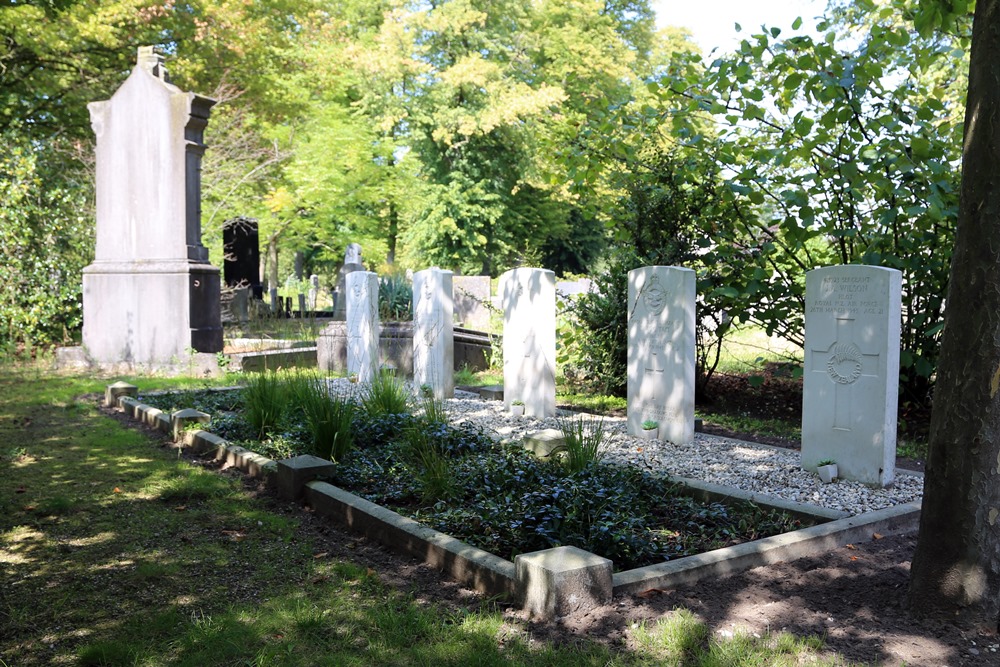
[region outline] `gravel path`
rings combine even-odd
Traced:
[[[763,495],[822,506],[856,515],[921,499],[923,486],[923,477],[898,470],[894,487],[878,490],[856,482],[838,480],[830,484],[822,484],[816,475],[801,469],[797,451],[697,433],[693,443],[682,445],[660,440],[644,440],[627,434],[625,417],[593,417],[602,421],[608,438],[605,461],[633,464],[649,470],[742,489]],[[560,419],[576,418],[573,414],[561,411],[558,418],[513,417],[505,411],[502,402],[484,400],[472,393],[456,391],[456,398],[446,401],[447,412],[455,424],[474,424],[494,433],[499,440],[511,442],[520,441],[529,432],[560,427]],[[333,380],[330,386],[335,393],[352,394],[355,386],[344,380]]]

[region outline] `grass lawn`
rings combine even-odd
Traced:
[[[191,465],[172,450],[102,414],[88,393],[100,392],[109,381],[52,376],[34,370],[6,366],[0,374],[0,665],[448,665],[800,664],[815,655],[817,640],[799,641],[785,635],[717,640],[697,618],[683,613],[635,628],[625,647],[611,647],[587,640],[563,647],[533,641],[525,628],[513,626],[489,601],[459,612],[416,600],[412,594],[387,586],[366,563],[324,557],[296,516],[272,511],[265,500],[252,497],[235,478]],[[146,389],[203,384],[146,378],[132,381]]]

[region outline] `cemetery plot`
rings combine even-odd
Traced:
[[[619,569],[635,568],[796,529],[800,522],[786,514],[748,504],[700,503],[683,494],[678,485],[631,466],[586,462],[574,473],[558,461],[539,461],[518,445],[501,445],[483,431],[449,425],[432,405],[419,416],[404,413],[361,416],[363,405],[353,422],[354,447],[338,464],[332,483],[504,558],[560,544],[572,545],[611,558]],[[236,391],[208,393],[209,400],[196,400],[202,411],[225,410],[213,420],[212,431],[231,441],[275,459],[311,452],[305,416],[293,406],[268,438],[256,439],[257,428],[244,419],[243,395]],[[164,395],[142,399],[167,409],[191,403],[195,396]]]

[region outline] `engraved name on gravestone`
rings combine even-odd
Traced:
[[[413,375],[414,385],[421,390],[427,386],[435,399],[454,398],[454,349],[452,283],[452,273],[435,267],[416,272],[413,276],[414,319],[413,324]]]
[[[510,408],[512,400],[522,400],[525,406],[525,415],[539,417],[555,417],[555,383],[556,323],[555,280],[553,271],[534,268],[521,268],[505,272],[500,278],[500,286],[504,316],[503,343],[504,395],[505,407]]]
[[[220,271],[208,263],[208,252],[201,242],[200,164],[206,147],[201,141],[214,100],[181,90],[169,82],[162,58],[149,47],[139,47],[136,67],[110,100],[88,104],[96,142],[96,242],[94,262],[83,270],[83,344],[91,358],[99,364],[126,364],[155,369],[167,367],[195,352],[216,353],[223,349],[220,296]]]
[[[379,349],[378,278],[374,272],[356,271],[346,275],[347,370],[351,374],[355,374],[359,383],[370,383],[378,371]]]
[[[691,443],[694,438],[695,330],[695,302],[696,298],[695,271],[681,267],[647,266],[630,271],[628,277],[628,323],[627,409],[629,434],[639,434],[644,421],[658,421],[658,437],[678,444]]]
[[[839,477],[879,486],[893,483],[895,462],[899,357],[901,293],[901,273],[894,269],[857,265],[820,268],[809,272],[806,277],[805,354],[801,459],[803,469],[815,471],[820,460],[831,459],[837,463]]]

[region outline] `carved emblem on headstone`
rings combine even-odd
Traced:
[[[853,343],[838,343],[833,346],[831,355],[827,363],[827,371],[832,380],[840,384],[853,384],[861,375],[863,367],[863,356],[861,350]]]
[[[642,292],[642,297],[645,304],[651,313],[658,315],[663,309],[667,301],[668,293],[661,287],[658,276],[654,274],[648,284],[643,287]]]

